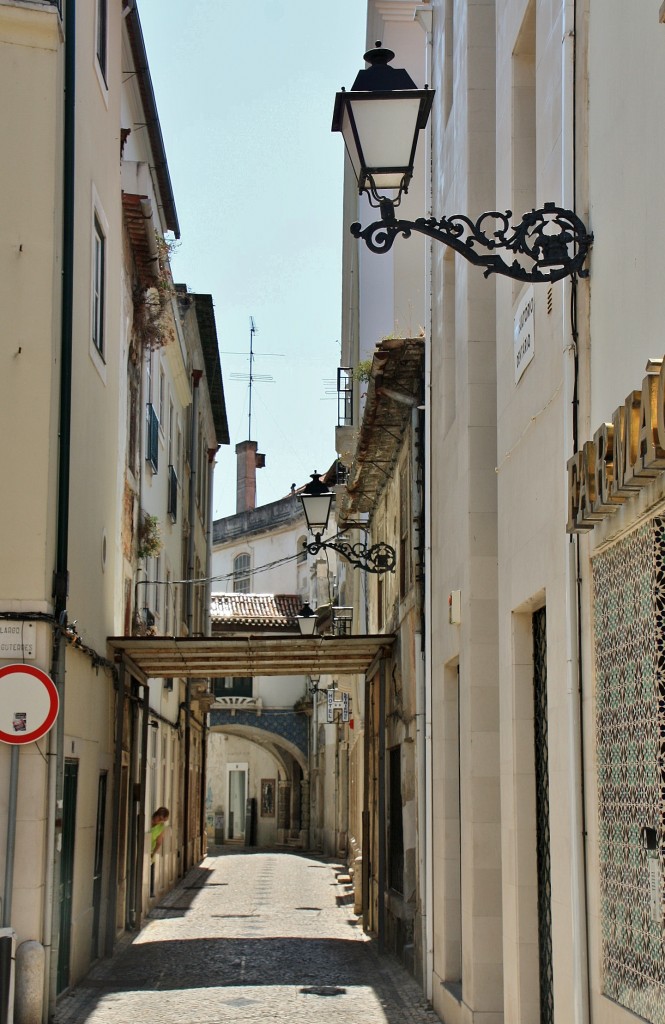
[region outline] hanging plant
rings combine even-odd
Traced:
[[[151,286],[138,288],[134,295],[134,327],[138,336],[146,347],[152,350],[162,347],[175,339],[172,304],[172,297],[176,294],[170,267],[170,258],[178,243],[174,240],[167,239],[155,232],[157,255],[154,282]]]
[[[150,557],[156,557],[160,552],[162,548],[162,540],[159,528],[159,521],[157,517],[152,515],[144,514],[141,519],[138,531],[138,543],[137,554],[139,559],[146,559]]]
[[[368,382],[370,378],[373,360],[370,358],[359,362],[353,370],[353,377],[356,382]]]

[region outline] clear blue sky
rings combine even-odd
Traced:
[[[334,430],[337,414],[335,387],[340,348],[343,141],[330,130],[335,91],[350,86],[363,63],[366,3],[362,0],[337,0],[320,4],[307,0],[255,0],[251,4],[218,0],[139,0],[138,5],[181,230],[181,243],[173,259],[173,276],[194,291],[213,294],[231,441],[218,455],[214,503],[215,518],[235,513],[235,444],[248,438],[248,385],[230,375],[249,373],[250,315],[256,323],[254,374],[274,377],[274,382],[256,382],[252,393],[252,438],[266,456],[266,467],[257,472],[257,504],[264,504],[288,493],[291,483],[303,484],[314,470],[324,471],[334,458]]]

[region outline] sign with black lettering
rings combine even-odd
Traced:
[[[525,292],[516,310],[514,320],[514,361],[515,381],[516,385],[534,356],[535,324],[535,308],[534,289],[532,285]]]
[[[16,661],[17,659],[24,660],[32,660],[36,659],[35,644],[35,635],[34,622],[22,620],[0,621],[0,660]]]

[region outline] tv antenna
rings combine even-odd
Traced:
[[[260,374],[254,374],[254,337],[258,332],[253,316],[250,317],[249,374],[237,373],[231,373],[231,379],[238,380],[247,380],[249,384],[248,425],[248,435],[247,439],[251,441],[252,401],[252,395],[254,382],[274,382],[274,378],[270,375]]]

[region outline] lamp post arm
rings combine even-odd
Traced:
[[[588,276],[588,270],[583,267],[594,238],[577,215],[550,202],[542,208],[525,214],[519,224],[511,225],[512,212],[485,212],[475,221],[462,214],[440,218],[420,218],[415,221],[397,219],[386,203],[381,204],[383,219],[363,228],[358,222],[351,225],[351,232],[357,239],[363,239],[370,251],[380,254],[389,252],[398,233],[408,238],[414,230],[449,246],[471,263],[484,269],[484,276],[499,274],[524,282],[554,282],[573,275]],[[526,259],[530,265],[524,265],[516,259],[509,263],[496,253],[500,249]]]
[[[384,542],[380,542],[369,547],[362,543],[351,543],[342,539],[331,541],[323,541],[320,534],[316,534],[314,541],[304,543],[309,554],[316,555],[321,549],[334,550],[356,568],[360,568],[367,572],[379,574],[386,572],[395,572],[396,560],[396,553],[394,548]]]

